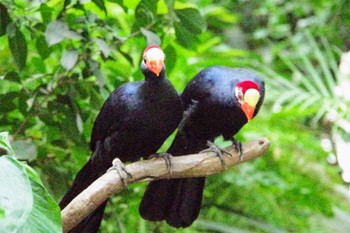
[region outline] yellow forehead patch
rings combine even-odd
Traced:
[[[249,89],[245,92],[244,97],[244,101],[251,106],[255,107],[259,100],[260,96],[260,94],[258,90],[254,89],[250,88],[252,89]]]

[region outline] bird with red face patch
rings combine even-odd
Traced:
[[[74,181],[72,186],[60,202],[61,209],[65,208],[78,194],[89,186],[94,181],[106,172],[108,168],[112,166],[112,161],[116,158],[120,159],[122,162],[139,160],[142,157],[147,157],[152,154],[155,154],[166,139],[177,127],[182,118],[183,112],[182,102],[176,91],[170,82],[165,76],[165,66],[164,62],[165,56],[160,47],[156,46],[149,46],[144,51],[141,66],[142,71],[145,77],[145,81],[131,82],[122,85],[112,92],[102,107],[94,123],[91,138],[90,147],[93,153],[89,160],[85,165],[78,173]],[[103,215],[106,201],[87,217],[76,227],[69,232],[76,232],[93,233],[98,231]]]
[[[179,126],[177,134],[168,152],[174,156],[198,153],[206,149],[208,145],[208,141],[213,142],[216,137],[222,135],[225,140],[232,140],[241,154],[240,144],[234,137],[237,132],[258,113],[263,102],[265,93],[264,83],[261,77],[256,73],[249,69],[230,68],[219,66],[212,66],[201,71],[189,82],[181,96],[185,111],[184,116]],[[140,205],[140,213],[143,218],[152,221],[159,221],[164,220],[173,227],[186,227],[192,224],[194,220],[198,217],[200,211],[203,191],[205,183],[205,177],[201,178],[191,178],[153,181],[148,185]]]

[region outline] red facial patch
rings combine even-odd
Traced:
[[[243,81],[236,84],[238,85],[235,85],[239,88],[241,88],[243,94],[245,94],[245,92],[249,89],[253,89],[251,88],[258,90],[260,93],[260,90],[258,86],[255,82],[248,80],[247,81]]]
[[[158,46],[156,45],[151,45],[145,48],[147,49],[144,50],[144,54],[149,50],[152,48],[157,48],[161,50],[162,49]]]

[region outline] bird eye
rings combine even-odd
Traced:
[[[146,58],[143,58],[143,62],[146,63],[147,62]]]

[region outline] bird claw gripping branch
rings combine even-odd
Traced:
[[[207,146],[210,147],[206,149],[199,152],[199,153],[214,152],[220,160],[222,164],[222,165],[226,170],[227,168],[226,164],[223,158],[223,154],[226,154],[232,157],[232,154],[218,147],[217,145],[210,141],[207,141]]]
[[[168,170],[169,174],[172,174],[172,168],[173,168],[171,160],[172,156],[170,153],[166,153],[164,152],[162,153],[155,153],[151,155],[150,155],[148,159],[156,158],[160,158],[164,159]]]
[[[236,151],[239,155],[240,161],[243,161],[243,154],[242,143],[236,139],[234,138],[231,139],[231,140],[236,150]]]
[[[127,170],[125,166],[121,161],[121,160],[117,158],[112,161],[112,167],[111,167],[106,171],[109,172],[113,170],[116,170],[121,179],[127,189],[128,186],[127,183],[127,179],[130,178],[132,178],[132,176]]]

